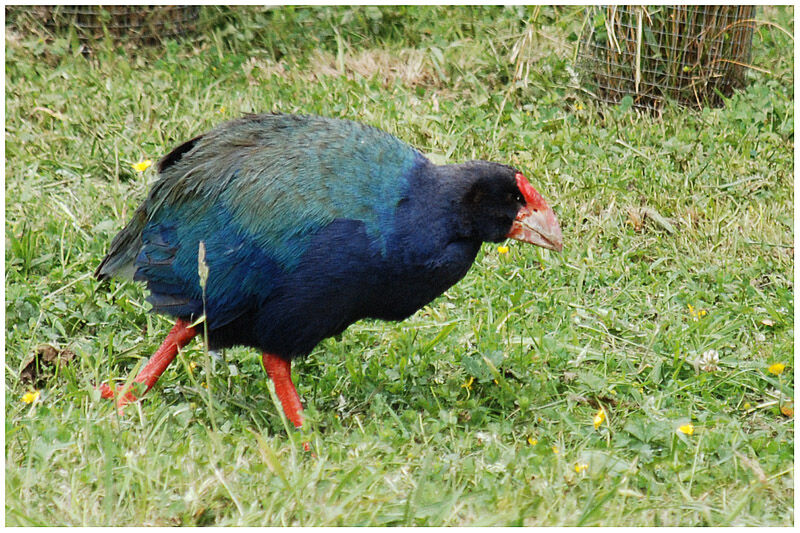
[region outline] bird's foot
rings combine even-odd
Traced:
[[[101,397],[105,399],[115,399],[118,412],[121,416],[124,406],[139,399],[134,393],[131,386],[124,394],[118,394],[122,392],[122,388],[116,389],[104,383],[98,388],[101,394]]]
[[[148,361],[136,377],[128,390],[121,394],[122,390],[106,384],[100,386],[101,397],[107,399],[115,399],[119,414],[122,414],[123,406],[138,400],[154,385],[165,370],[175,358],[180,348],[184,346],[197,334],[197,330],[184,320],[178,319],[175,325],[159,348]]]

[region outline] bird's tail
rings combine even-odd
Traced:
[[[141,205],[135,212],[127,226],[116,235],[112,241],[108,252],[94,273],[95,277],[101,281],[114,277],[128,278],[132,279],[134,272],[134,262],[142,244],[142,231],[146,223],[147,217],[144,205]]]

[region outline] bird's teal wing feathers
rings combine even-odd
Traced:
[[[176,209],[190,200],[195,206],[183,214],[189,222],[201,223],[205,211],[202,206],[224,208],[231,216],[231,222],[271,253],[280,264],[291,267],[302,253],[309,235],[336,219],[363,220],[370,236],[380,242],[387,230],[397,203],[406,191],[404,177],[424,156],[394,137],[371,127],[347,121],[285,115],[259,115],[246,117],[223,125],[194,141],[194,145],[176,162],[162,171],[162,179],[150,194],[148,201],[151,221],[157,219],[161,204]]]
[[[127,228],[115,238],[108,255],[97,271],[102,278],[115,274],[114,270],[133,270],[135,279],[147,281],[155,309],[179,316],[200,315],[201,293],[197,271],[198,242],[205,242],[210,273],[207,299],[215,307],[206,313],[230,319],[245,311],[248,298],[268,296],[271,283],[277,283],[282,273],[294,270],[314,234],[338,218],[363,222],[367,234],[381,251],[394,219],[394,211],[407,189],[409,172],[426,159],[417,151],[382,131],[349,121],[287,115],[252,115],[227,123],[176,148],[159,163],[159,179]]]

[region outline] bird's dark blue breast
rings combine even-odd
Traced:
[[[431,248],[420,239],[411,244],[403,237],[415,228],[403,226],[389,238],[385,249],[369,236],[363,222],[350,220],[336,220],[315,235],[296,269],[281,274],[272,280],[272,288],[263,300],[253,302],[252,308],[230,323],[210,332],[210,341],[214,348],[244,344],[287,357],[306,355],[323,339],[338,334],[355,321],[364,318],[399,320],[406,318],[446,290],[465,275],[477,254],[479,243],[460,241]]]
[[[136,280],[147,282],[154,311],[193,321],[204,314],[212,347],[245,345],[288,358],[308,354],[320,340],[338,333],[360,318],[403,320],[466,275],[481,242],[461,239],[463,214],[456,208],[459,175],[445,175],[419,152],[386,133],[354,123],[316,118],[266,115],[233,120],[179,148],[160,165],[161,176],[131,222],[112,243],[112,251],[98,270],[105,277],[130,264]],[[198,243],[203,242],[209,277],[203,291],[198,277]]]

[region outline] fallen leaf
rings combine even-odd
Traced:
[[[20,375],[20,381],[23,383],[34,383],[43,381],[52,374],[50,369],[57,369],[67,365],[74,359],[75,353],[68,349],[58,349],[48,344],[42,344],[37,347],[35,352],[24,365]]]
[[[785,404],[780,407],[780,412],[785,416],[791,418],[793,417],[793,405],[791,404]]]
[[[643,219],[638,209],[634,208],[629,208],[627,212],[628,212],[628,221],[633,227],[635,232],[641,232],[643,225]]]
[[[627,209],[628,219],[627,223],[631,224],[636,232],[642,232],[645,219],[649,218],[659,227],[671,234],[675,232],[675,228],[671,220],[663,216],[656,210],[651,207],[644,206],[640,207],[630,207]]]
[[[663,216],[654,209],[649,207],[640,207],[640,213],[643,220],[646,217],[654,221],[655,223],[666,231],[671,234],[675,232],[675,229],[671,221],[667,218]]]

